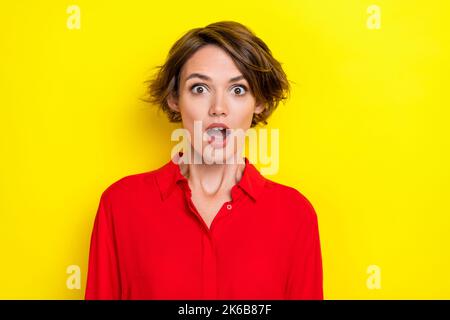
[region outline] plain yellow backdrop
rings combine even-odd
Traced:
[[[164,59],[171,45],[189,29],[222,20],[235,20],[248,26],[267,43],[293,83],[291,100],[278,109],[269,120],[269,128],[278,128],[280,133],[280,171],[268,178],[297,188],[312,202],[318,214],[324,266],[324,290],[326,299],[450,299],[450,223],[449,42],[448,1],[300,1],[274,0],[237,2],[185,1],[11,1],[2,3],[0,17],[0,171],[0,299],[80,299],[84,297],[90,235],[101,192],[110,184],[123,176],[155,169],[168,161],[171,149],[170,132],[179,125],[169,124],[164,115],[139,99],[145,95],[144,82]],[[81,288],[71,289],[67,285],[67,268],[73,264],[81,269]],[[71,29],[67,27],[69,5],[77,5],[80,10],[80,29]],[[380,29],[372,28],[369,5],[378,5]],[[369,266],[377,266],[379,288],[371,288]]]

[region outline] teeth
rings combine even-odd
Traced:
[[[217,132],[222,132],[226,130],[226,128],[220,127],[215,127],[208,129],[208,131]]]
[[[207,131],[208,134],[213,135],[219,135],[228,136],[230,132],[226,128],[222,127],[212,127],[214,128],[209,128]]]

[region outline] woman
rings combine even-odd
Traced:
[[[168,162],[156,170],[127,176],[113,183],[102,193],[91,238],[86,299],[323,299],[322,280],[322,263],[317,216],[310,202],[296,189],[272,181],[262,176],[231,140],[232,132],[246,131],[260,123],[268,124],[266,120],[289,92],[289,84],[279,62],[275,60],[266,44],[243,25],[228,20],[189,31],[173,45],[165,63],[149,84],[150,101],[160,106],[172,122],[181,122],[189,137],[189,143]],[[191,137],[196,135],[195,124],[201,129],[200,143]]]

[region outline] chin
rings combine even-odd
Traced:
[[[210,149],[206,148],[203,153],[203,164],[236,164],[245,163],[242,156],[240,156],[237,152],[233,152],[233,150],[227,150],[226,148],[214,149]]]

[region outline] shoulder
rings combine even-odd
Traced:
[[[154,194],[157,188],[156,179],[157,172],[159,169],[149,171],[131,174],[127,175],[115,180],[108,185],[101,194],[101,198],[105,201],[112,202],[121,202],[125,200],[130,198],[135,197],[144,192],[148,194]]]
[[[275,201],[283,208],[288,212],[292,214],[294,219],[309,220],[317,220],[317,214],[315,209],[312,203],[305,195],[305,194],[298,189],[294,187],[279,183],[269,179],[265,178],[266,181],[265,186],[266,192],[270,195],[271,201]]]

